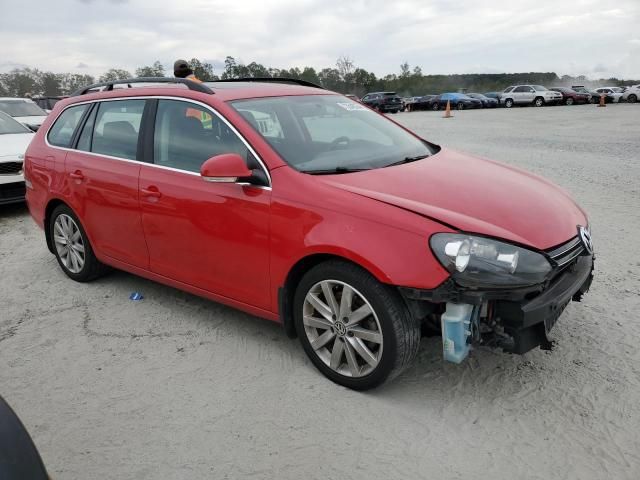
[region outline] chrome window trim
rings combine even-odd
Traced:
[[[153,163],[100,154],[72,148],[55,146],[49,143],[48,138],[51,129],[55,124],[63,113],[69,108],[85,104],[91,104],[101,102],[129,100],[149,100],[149,99],[181,101],[187,103],[191,103],[202,107],[209,111],[223,122],[242,142],[257,160],[267,177],[269,182],[268,186],[251,185],[257,188],[268,190],[272,190],[272,180],[268,169],[262,159],[239,131],[223,116],[211,106],[196,100],[170,96],[165,95],[161,96],[146,95],[144,96],[134,96],[118,97],[102,99],[95,99],[69,104],[59,112],[48,128],[44,137],[45,143],[48,147],[65,151],[80,152],[98,157],[145,165],[157,168],[200,177],[200,173],[192,172],[187,170],[164,166]],[[240,185],[250,185],[245,182]]]

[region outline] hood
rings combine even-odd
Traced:
[[[33,133],[20,133],[16,134],[0,134],[0,161],[6,161],[9,159],[4,157],[10,157],[14,160],[20,155],[24,155],[27,148],[31,140],[36,135]]]
[[[504,239],[539,249],[547,249],[563,243],[577,235],[577,225],[586,225],[586,216],[566,192],[545,179],[518,169],[492,161],[478,158],[442,148],[439,153],[426,159],[402,165],[348,174],[317,177],[336,187],[414,212],[465,232],[481,234]]]
[[[13,117],[15,120],[25,125],[32,125],[37,126],[39,127],[44,121],[47,117],[48,116],[23,116],[19,117]]]

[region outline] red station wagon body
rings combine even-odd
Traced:
[[[283,293],[288,279],[297,278],[308,266],[330,257],[342,258],[361,266],[383,284],[422,290],[436,289],[451,276],[431,252],[428,238],[439,232],[471,232],[540,251],[560,245],[576,236],[576,226],[588,224],[586,216],[563,190],[536,176],[511,167],[444,149],[421,161],[342,175],[309,175],[290,167],[253,126],[228,103],[236,99],[332,94],[324,90],[294,85],[257,83],[217,89],[211,94],[173,86],[128,88],[76,96],[58,102],[34,138],[26,154],[27,203],[34,220],[45,229],[51,210],[61,202],[69,206],[81,221],[97,258],[103,263],[224,303],[271,320],[282,321],[290,307]],[[207,183],[197,174],[134,160],[122,159],[49,145],[45,135],[63,110],[73,104],[113,99],[161,98],[193,101],[214,111],[243,138],[267,169],[270,187],[233,183]]]

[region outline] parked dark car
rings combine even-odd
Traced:
[[[67,98],[66,96],[42,96],[38,97],[33,97],[32,100],[41,108],[46,111],[51,111],[56,103],[61,100]]]
[[[489,98],[491,98],[495,99],[499,102],[500,102],[501,94],[501,92],[487,92],[483,93],[483,95]]]
[[[372,92],[365,95],[361,100],[361,102],[368,106],[381,112],[385,112],[396,113],[402,110],[404,107],[401,97],[396,94],[396,92]]]
[[[555,91],[556,91],[562,94],[563,100],[562,100],[565,105],[582,104],[590,102],[591,95],[590,93],[578,92],[570,88],[566,87],[556,87],[549,89]]]
[[[483,108],[495,108],[499,106],[499,101],[495,98],[491,98],[479,93],[468,93],[467,96],[480,100]]]
[[[470,97],[465,94],[455,93],[444,93],[433,98],[429,101],[430,109],[433,110],[438,110],[446,108],[447,102],[449,102],[451,108],[459,110],[477,108],[482,108],[482,103],[480,100]]]
[[[584,93],[589,95],[589,103],[599,103],[601,94],[593,90],[589,90],[584,86],[581,85],[571,86],[571,89],[579,93]],[[605,103],[613,103],[615,100],[614,96],[612,95],[605,94]]]
[[[412,110],[429,110],[431,105],[430,103],[433,98],[437,97],[437,95],[429,94],[430,95],[425,95],[419,98],[414,105],[413,104]]]

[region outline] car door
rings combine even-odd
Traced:
[[[140,190],[142,222],[150,256],[150,271],[228,298],[267,310],[271,308],[269,273],[269,216],[272,189],[268,186],[234,183],[229,184],[205,182],[199,173],[201,165],[209,158],[224,153],[237,153],[246,159],[249,168],[261,168],[268,179],[266,170],[248,145],[228,123],[212,109],[203,105],[181,100],[160,99],[155,102],[155,125],[152,137],[145,141],[153,160],[152,164],[142,166],[140,177]]]
[[[526,93],[528,89],[528,87],[524,86],[518,86],[513,90],[512,94],[514,102],[520,104],[525,103],[527,102],[526,97]]]
[[[69,195],[72,206],[79,216],[91,240],[93,247],[98,253],[140,268],[148,269],[148,253],[142,228],[138,197],[138,182],[140,169],[141,151],[139,144],[143,113],[147,102],[143,99],[119,99],[94,103],[78,138],[76,148],[68,152],[65,163],[65,170],[68,177]]]

